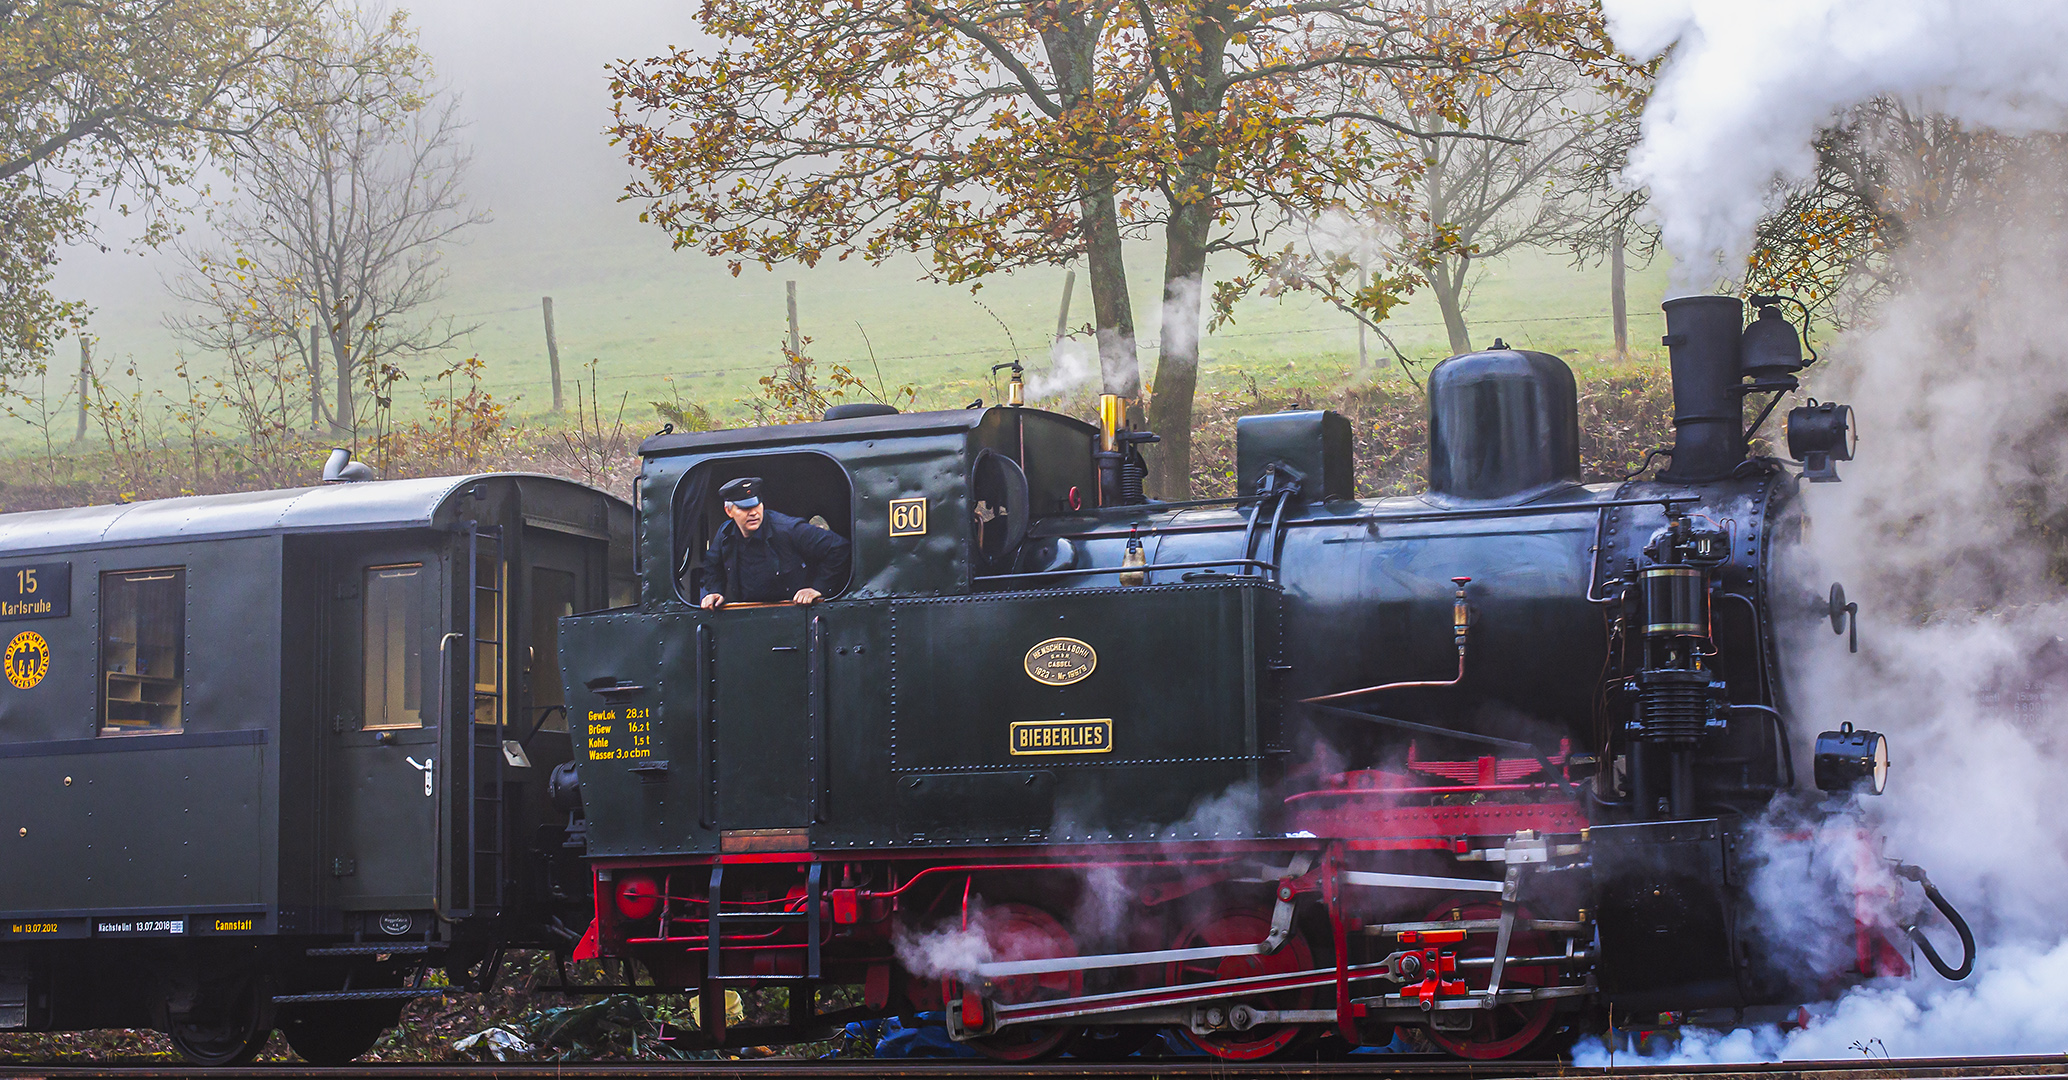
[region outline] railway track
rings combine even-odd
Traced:
[[[295,1064],[222,1068],[112,1063],[0,1064],[0,1078],[153,1078],[160,1077],[261,1078],[390,1075],[587,1078],[678,1076],[735,1080],[835,1080],[860,1077],[939,1077],[972,1075],[1003,1080],[1072,1080],[1091,1077],[1400,1078],[1404,1080],[1529,1080],[1590,1076],[1629,1080],[1685,1078],[1717,1080],[2068,1080],[2068,1055],[1868,1059],[1664,1067],[1653,1062],[1591,1070],[1555,1063],[1484,1063],[1409,1056],[1368,1057],[1354,1061],[1318,1063],[1243,1063],[1138,1059],[1119,1063],[1059,1062],[1019,1065],[953,1060],[698,1061],[675,1063],[362,1063],[344,1067],[317,1067]]]

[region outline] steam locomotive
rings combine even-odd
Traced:
[[[1170,504],[1142,498],[1144,443],[1109,397],[1096,426],[1020,403],[918,414],[844,405],[816,423],[648,438],[638,483],[639,605],[564,619],[561,653],[575,754],[553,787],[593,871],[595,915],[576,955],[635,961],[655,989],[700,993],[714,1044],[802,1039],[848,1018],[941,1011],[950,1036],[1000,1060],[1124,1053],[1169,1029],[1215,1057],[1250,1061],[1311,1045],[1385,1044],[1402,1025],[1468,1059],[1541,1053],[1617,1015],[1732,1016],[1827,995],[1845,981],[1908,972],[1915,950],[1956,978],[1973,963],[1973,938],[1919,870],[1879,859],[1853,802],[1886,782],[1887,740],[1849,724],[1816,737],[1811,792],[1794,764],[1807,733],[1782,681],[1781,632],[1812,616],[1856,635],[1841,588],[1807,605],[1772,567],[1799,527],[1798,485],[1831,480],[1853,451],[1849,410],[1813,402],[1786,417],[1791,462],[1749,455],[1747,446],[1806,363],[1780,299],[1695,296],[1666,302],[1676,441],[1656,479],[1580,484],[1575,378],[1557,357],[1503,347],[1448,359],[1430,372],[1429,491],[1409,498],[1356,500],[1350,422],[1326,410],[1246,417],[1237,422],[1237,496]],[[838,597],[815,605],[693,605],[727,480],[756,475],[772,504],[851,540],[852,577]],[[1847,928],[1842,971],[1799,964],[1803,943],[1777,941],[1751,908],[1747,882],[1808,833],[1804,821],[1858,832],[1862,854],[1851,892],[1824,898]],[[1898,911],[1891,868],[1919,880],[1963,936],[1965,962],[1951,967]],[[787,1026],[726,1032],[725,988],[787,985]],[[840,1008],[819,1006],[826,985],[852,987]]]
[[[1853,448],[1845,407],[1812,403],[1787,416],[1790,462],[1747,456],[1746,399],[1768,394],[1756,430],[1804,366],[1796,334],[1772,304],[1699,296],[1667,303],[1677,441],[1656,480],[1579,484],[1574,378],[1556,357],[1502,348],[1448,359],[1430,374],[1430,491],[1410,499],[1355,500],[1349,421],[1325,411],[1246,417],[1238,423],[1238,496],[1173,504],[1143,499],[1143,445],[1110,398],[1093,424],[1010,401],[999,407],[915,414],[845,405],[815,423],[649,438],[634,506],[564,479],[506,474],[380,482],[338,450],[318,487],[0,516],[0,1032],[154,1026],[196,1063],[249,1061],[277,1028],[305,1060],[334,1064],[364,1053],[414,998],[494,985],[505,948],[621,960],[628,991],[700,993],[712,1046],[818,1038],[843,1020],[939,1011],[951,1037],[998,1059],[1122,1055],[1167,1031],[1227,1060],[1384,1042],[1401,1026],[1467,1058],[1540,1053],[1615,1016],[1742,1017],[1927,961],[1951,978],[1972,968],[1973,938],[1919,869],[1881,859],[1854,800],[1886,782],[1886,740],[1846,724],[1817,736],[1809,778],[1794,767],[1808,734],[1781,675],[1781,634],[1814,617],[1847,634],[1858,611],[1838,589],[1808,605],[1771,568],[1799,525],[1798,484],[1832,479]],[[758,475],[771,505],[849,538],[852,573],[839,593],[816,605],[693,605],[724,483]],[[1762,866],[1833,833],[1857,838],[1851,883],[1825,900],[1831,940],[1779,940],[1749,903]],[[1915,880],[1961,935],[1964,957],[1949,965],[1907,916],[1900,878]],[[726,1030],[724,990],[786,985],[786,1024]]]

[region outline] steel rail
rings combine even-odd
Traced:
[[[1097,1077],[1329,1077],[1412,1077],[1436,1080],[1566,1080],[1582,1075],[1627,1080],[1674,1080],[1691,1077],[1725,1080],[2068,1080],[2062,1055],[1882,1059],[1878,1058],[1691,1065],[1641,1059],[1609,1068],[1578,1069],[1566,1061],[1461,1061],[1440,1055],[1367,1055],[1351,1061],[1266,1061],[1234,1063],[1212,1058],[1135,1058],[1109,1063],[1069,1060],[1024,1064],[968,1059],[782,1059],[607,1062],[364,1062],[342,1067],[316,1067],[293,1061],[237,1067],[203,1067],[157,1062],[58,1061],[30,1064],[0,1059],[0,1078],[249,1078],[380,1076],[498,1077],[567,1080],[668,1076],[723,1078],[727,1080],[839,1080],[858,1077],[936,1077],[976,1075],[1004,1080],[1060,1080]]]

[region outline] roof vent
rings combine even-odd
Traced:
[[[340,483],[366,481],[376,479],[376,474],[365,462],[352,461],[350,451],[344,448],[334,448],[327,461],[323,471],[322,478],[325,483]]]
[[[874,402],[853,402],[834,405],[826,409],[821,418],[826,421],[867,417],[897,415],[900,410],[887,404]]]

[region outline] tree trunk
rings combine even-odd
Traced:
[[[1135,331],[1112,180],[1109,175],[1088,178],[1080,201],[1083,212],[1089,288],[1092,296],[1100,361],[1102,393],[1114,394],[1131,401],[1139,398],[1142,390]]]
[[[320,431],[323,416],[321,406],[323,374],[323,363],[318,326],[311,325],[307,340],[306,366],[310,384],[309,392],[310,432]]]
[[[1158,63],[1170,65],[1165,85],[1169,106],[1172,140],[1180,156],[1164,187],[1168,200],[1164,292],[1158,364],[1149,407],[1150,428],[1162,439],[1150,461],[1149,492],[1155,498],[1177,501],[1191,498],[1193,405],[1197,386],[1204,272],[1219,202],[1220,127],[1228,86],[1224,63],[1238,6],[1225,0],[1206,0],[1178,15],[1182,23],[1168,29],[1167,43],[1158,43]]]
[[[1089,163],[1078,179],[1078,199],[1099,354],[1102,391],[1135,402],[1142,392],[1133,318],[1117,211],[1116,180],[1109,168],[1100,167],[1100,117],[1081,114],[1092,105],[1103,19],[1095,9],[1065,0],[1054,5],[1045,19],[1040,20],[1043,45],[1054,68],[1062,119],[1074,134],[1080,160]]]
[[[1454,272],[1451,259],[1443,257],[1437,260],[1429,275],[1431,290],[1435,294],[1448,336],[1451,353],[1455,355],[1473,351],[1463,305],[1463,287],[1469,264],[1469,260],[1459,260]]]
[[[356,421],[353,394],[351,345],[334,334],[330,337],[336,364],[336,402],[334,410],[333,431],[339,434],[356,434]]]
[[[1166,262],[1158,365],[1148,412],[1150,428],[1162,438],[1150,458],[1150,492],[1154,497],[1173,501],[1191,498],[1191,439],[1194,398],[1198,380],[1201,301],[1208,239],[1213,220],[1212,205],[1208,199],[1175,205],[1166,230]]]

